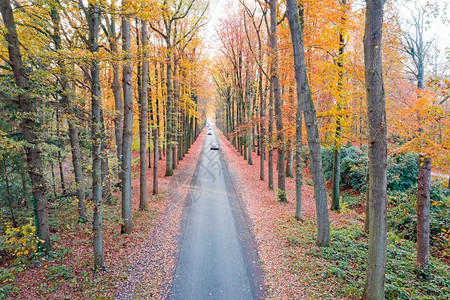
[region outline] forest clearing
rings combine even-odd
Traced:
[[[442,0],[229,0],[32,0],[0,0],[0,299],[450,299],[450,40],[448,36],[450,5]]]

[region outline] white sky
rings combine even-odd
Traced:
[[[213,55],[217,48],[218,44],[217,37],[216,33],[219,25],[219,20],[225,16],[225,6],[230,0],[210,0],[210,19],[207,25],[205,32],[206,38],[206,42],[209,49],[209,52]],[[240,5],[238,0],[232,0],[230,1],[236,2],[236,5]]]
[[[450,21],[445,24],[441,21],[444,11],[444,7],[447,16],[450,20],[450,1],[448,0],[391,0],[399,3],[400,7],[403,5],[410,7],[414,7],[414,3],[417,2],[424,6],[428,2],[438,3],[440,10],[440,14],[437,19],[431,21],[430,28],[425,32],[427,39],[436,38],[439,44],[439,49],[444,50],[450,48]],[[226,16],[226,12],[225,5],[232,3],[237,6],[240,5],[239,0],[210,0],[211,5],[210,14],[210,20],[205,31],[207,43],[209,43],[209,47],[214,48],[217,43],[216,29],[219,23],[219,19]],[[410,10],[406,9],[400,9],[400,17],[404,20],[410,18]]]
[[[426,29],[424,34],[426,42],[435,38],[440,50],[450,49],[450,1],[446,0],[418,0],[414,1],[410,0],[401,0],[400,3],[405,5],[403,9],[400,8],[400,18],[405,24],[412,19],[412,12],[414,12],[415,4],[417,3],[422,6],[426,6],[427,2],[431,2],[437,4],[439,8],[439,15],[435,18],[430,17],[429,20],[430,22]],[[444,24],[443,19],[448,18]],[[405,25],[403,29],[408,28]]]

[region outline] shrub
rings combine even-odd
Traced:
[[[333,151],[325,148],[321,148],[322,164],[323,170],[323,174],[326,180],[330,180],[332,178],[333,164]]]
[[[343,149],[341,155],[341,185],[352,188],[352,189],[361,191],[365,191],[366,185],[367,168],[368,156],[367,147],[363,146],[360,148],[354,146],[350,146]]]
[[[416,184],[418,176],[418,158],[419,156],[415,153],[410,152],[400,155],[395,155],[388,160],[387,176],[388,190],[395,191],[406,191]]]
[[[47,268],[47,271],[46,278],[50,280],[50,281],[54,281],[57,279],[69,280],[73,279],[74,276],[72,270],[70,266],[58,265],[54,265],[56,266],[51,266]]]
[[[417,197],[417,188],[414,187],[405,192],[399,192],[391,193],[388,198],[389,209],[388,210],[388,225],[390,229],[400,236],[414,242],[416,241],[417,213],[416,205]],[[449,244],[450,241],[448,232],[450,229],[450,198],[445,196],[444,189],[437,184],[432,184],[431,188],[430,223],[430,244],[445,255],[443,256],[448,256],[450,251]]]
[[[349,193],[343,193],[341,196],[340,201],[341,205],[351,209],[357,208],[356,207],[359,205],[363,202],[365,198],[363,194],[359,196],[353,195]]]
[[[352,188],[353,189],[363,191],[365,190],[366,181],[367,163],[368,159],[366,146],[359,148],[351,145],[346,147],[341,147],[341,178],[340,182],[342,187]],[[329,180],[332,176],[333,166],[333,152],[334,151],[322,148],[323,170],[325,179]]]
[[[276,198],[277,202],[279,199],[286,198],[286,191],[282,190],[278,188],[276,188],[275,190]]]
[[[365,192],[366,186],[367,167],[368,159],[368,146],[357,147],[350,145],[341,148],[341,163],[340,167],[341,171],[341,187],[349,188]],[[418,172],[418,155],[411,152],[401,154],[397,154],[388,158],[387,177],[387,182],[388,190],[393,191],[405,191],[409,189],[417,182]],[[333,151],[322,148],[321,152],[322,154],[324,177],[328,180],[332,178],[333,162]]]
[[[36,228],[33,224],[33,219],[29,217],[29,221],[28,223],[17,228],[12,227],[11,224],[7,223],[4,225],[6,226],[5,235],[1,237],[0,246],[0,250],[10,257],[19,258],[23,257],[25,258],[30,257],[37,252],[39,243],[39,239],[36,234]]]
[[[450,292],[450,285],[447,280],[450,275],[450,267],[432,257],[428,269],[420,271],[415,268],[415,260],[416,252],[414,243],[400,239],[390,232],[388,235],[385,294],[386,299],[446,299]],[[346,298],[351,298],[360,296],[362,292],[366,275],[368,239],[359,226],[351,226],[331,230],[331,246],[313,249],[306,254],[324,259],[328,262],[326,266],[327,270],[321,274],[324,281],[332,280],[340,287],[336,291],[339,296]]]

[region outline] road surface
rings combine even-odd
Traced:
[[[261,299],[263,294],[261,270],[257,256],[253,237],[247,225],[248,224],[237,199],[221,150],[210,150],[210,144],[218,141],[216,131],[212,129],[212,135],[207,135],[187,198],[184,214],[184,232],[170,299],[234,299]]]

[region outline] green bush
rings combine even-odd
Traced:
[[[388,197],[388,227],[399,236],[414,242],[416,241],[417,213],[416,205],[417,197],[417,188],[413,187],[405,192],[399,192],[391,193]],[[430,224],[430,242],[433,247],[447,255],[450,250],[449,245],[450,240],[447,233],[450,228],[450,198],[445,195],[445,189],[441,188],[438,184],[433,183],[431,187]]]
[[[416,184],[418,176],[418,155],[415,153],[410,152],[400,155],[396,155],[392,157],[388,160],[387,177],[388,186],[388,190],[395,191],[406,191]]]
[[[340,181],[341,187],[357,190],[364,192],[366,188],[366,183],[368,156],[368,146],[357,147],[350,145],[341,148],[341,176]],[[414,153],[397,154],[388,158],[387,175],[387,182],[388,190],[393,191],[405,191],[409,189],[417,182],[418,170],[418,155]],[[324,177],[328,180],[332,178],[333,162],[333,151],[322,148],[321,152],[322,154]]]
[[[19,292],[19,290],[15,285],[16,278],[15,277],[15,273],[23,271],[23,269],[19,267],[15,266],[10,266],[8,267],[0,267],[0,299],[6,299],[9,297],[11,298]]]
[[[360,148],[354,146],[350,146],[343,149],[341,155],[341,183],[346,187],[350,187],[354,189],[354,190],[365,191],[366,185],[367,168],[368,154],[367,147],[363,146]]]
[[[0,252],[4,252],[8,256],[11,258],[31,258],[38,250],[39,243],[39,239],[36,234],[36,228],[33,223],[33,219],[29,217],[29,221],[28,223],[17,228],[13,227],[8,223],[6,223],[6,229],[4,235],[0,235]]]
[[[341,180],[340,178],[341,187],[351,188],[356,190],[365,191],[367,167],[367,163],[368,159],[366,146],[359,148],[351,145],[341,148],[341,163],[340,167],[341,171]],[[334,151],[322,148],[321,152],[322,152],[323,167],[324,177],[328,180],[330,180],[332,176],[333,166],[333,152]]]
[[[388,236],[385,293],[386,299],[445,299],[450,293],[450,283],[448,279],[450,275],[450,267],[432,257],[428,269],[420,271],[415,268],[415,260],[416,252],[414,243],[400,239],[390,232]],[[326,280],[336,281],[340,288],[335,291],[340,297],[359,297],[362,292],[366,275],[368,243],[368,238],[359,226],[351,226],[331,230],[331,247],[315,248],[306,254],[327,260],[327,270],[320,275]]]
[[[322,164],[323,170],[323,174],[326,180],[330,180],[332,178],[333,164],[333,151],[326,148],[321,148]]]
[[[52,266],[48,267],[47,271],[46,278],[51,281],[55,281],[57,279],[69,280],[73,279],[74,276],[72,270],[70,266],[58,265],[54,265],[56,266]]]
[[[347,208],[353,209],[355,208],[363,202],[365,198],[363,193],[359,196],[353,195],[349,193],[342,193],[340,200],[341,205],[344,206],[349,207]]]

